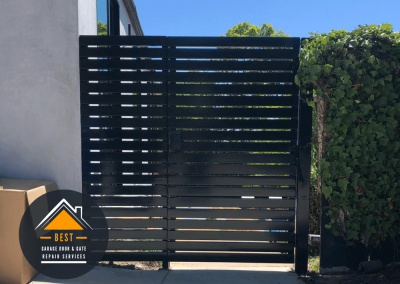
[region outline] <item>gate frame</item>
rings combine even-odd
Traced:
[[[313,96],[304,94],[299,91],[298,96],[298,115],[297,144],[294,150],[296,159],[297,170],[296,181],[295,221],[295,241],[294,260],[295,270],[298,274],[307,272],[308,260],[308,232],[309,210],[309,203],[311,159],[311,150],[312,120],[312,108],[306,103],[305,99]],[[168,37],[165,37],[167,42],[166,47],[166,62],[167,66],[166,73],[166,88],[165,93],[167,97],[167,117],[169,117],[168,112],[168,100],[170,93],[168,88],[170,83],[168,76],[169,69],[168,65],[169,63],[168,50],[173,47],[168,44]],[[166,261],[162,260],[164,269],[169,269],[169,258],[168,256],[170,251],[167,245],[166,257]],[[167,144],[168,154],[170,149],[169,134]],[[301,43],[305,38],[301,38],[299,42],[299,53]],[[293,71],[297,73],[299,61]],[[168,198],[169,196],[169,184],[166,192]],[[167,212],[167,224],[170,219]],[[168,166],[167,168],[167,185],[168,183]],[[166,231],[174,230],[168,227]],[[169,207],[167,198],[167,209]]]

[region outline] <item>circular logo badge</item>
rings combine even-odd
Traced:
[[[108,230],[107,221],[102,211],[90,197],[74,191],[68,190],[57,190],[45,194],[36,199],[28,208],[22,218],[19,231],[19,240],[22,251],[27,260],[36,270],[49,277],[60,279],[69,279],[79,277],[90,271],[103,256],[107,248],[108,240]]]

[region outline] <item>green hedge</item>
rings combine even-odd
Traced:
[[[328,34],[313,34],[309,40],[305,40],[300,55],[300,66],[296,80],[304,94],[312,86],[314,99],[308,102],[317,112],[319,126],[317,131],[322,135],[319,141],[321,183],[322,192],[328,199],[330,206],[328,214],[331,218],[331,223],[325,226],[336,235],[341,235],[351,244],[359,241],[367,245],[378,245],[380,241],[388,236],[392,237],[400,233],[400,77],[400,34],[392,32],[392,26],[388,24],[379,25],[361,26],[350,33],[344,30],[332,31]]]

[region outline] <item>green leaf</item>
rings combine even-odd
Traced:
[[[297,73],[295,76],[295,84],[299,86],[300,84],[299,77]]]
[[[321,188],[323,194],[324,194],[326,198],[330,197],[331,193],[332,195],[333,190],[331,186],[322,186],[322,190]]]
[[[350,174],[354,171],[349,167],[346,167],[344,170],[346,177],[346,178],[350,178]]]
[[[333,96],[334,95],[337,100],[339,100],[343,98],[345,96],[345,92],[339,89],[338,89],[334,92]]]
[[[365,116],[369,111],[373,109],[371,105],[369,104],[361,104],[360,107],[362,114]]]
[[[357,185],[359,177],[360,177],[360,174],[358,173],[352,173],[350,177],[350,178],[352,181],[352,185],[355,186]]]
[[[347,186],[349,182],[347,178],[342,178],[344,179],[339,179],[338,182],[338,186],[343,190],[341,191],[345,191],[347,190]]]
[[[320,66],[313,65],[309,70],[309,71],[311,75],[315,75],[320,72]]]
[[[354,239],[354,240],[358,239],[358,232],[353,230],[348,230],[346,234],[346,239],[351,239],[349,240]]]
[[[311,100],[307,101],[308,106],[313,107],[311,108],[315,109],[315,102]]]

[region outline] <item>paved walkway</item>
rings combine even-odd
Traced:
[[[265,267],[257,266],[231,267],[220,267],[216,268],[199,266],[197,269],[192,266],[185,266],[165,271],[167,270],[151,271],[120,269],[103,267],[95,267],[92,271],[81,277],[69,280],[59,280],[47,277],[40,274],[34,278],[31,284],[50,284],[48,283],[67,284],[71,283],[78,284],[97,284],[101,283],[122,284],[212,284],[291,284],[303,284],[304,282],[298,279],[298,275],[291,271],[291,267]]]

